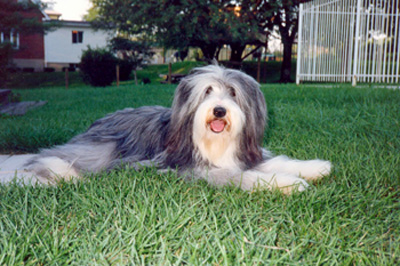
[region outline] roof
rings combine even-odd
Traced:
[[[48,22],[57,24],[59,26],[64,27],[62,26],[73,27],[79,27],[90,28],[92,27],[90,22],[85,21],[81,21],[65,20],[60,20],[52,19],[47,21]]]
[[[59,17],[63,14],[59,12],[54,10],[48,9],[46,9],[45,12],[48,16],[52,18],[53,17]]]

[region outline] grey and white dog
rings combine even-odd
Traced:
[[[328,161],[317,160],[303,161],[290,159],[285,156],[273,157],[270,152],[260,146],[264,133],[266,121],[266,103],[258,83],[251,77],[239,71],[228,69],[214,65],[194,69],[190,75],[183,79],[177,87],[171,109],[157,106],[123,109],[94,122],[86,132],[75,137],[66,144],[43,150],[28,164],[28,169],[36,174],[41,182],[52,183],[58,179],[79,178],[86,173],[94,173],[120,167],[127,164],[137,169],[146,166],[154,166],[162,171],[170,169],[187,178],[204,179],[212,185],[220,186],[232,184],[246,190],[252,190],[258,188],[278,188],[286,193],[296,190],[303,191],[308,185],[305,180],[313,180],[330,173],[331,165]]]

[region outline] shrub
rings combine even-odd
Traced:
[[[80,64],[80,69],[84,82],[93,86],[102,87],[111,85],[115,78],[115,71],[117,59],[115,57],[110,51],[104,48],[99,48],[93,49],[89,47],[87,50],[83,51]]]
[[[22,71],[26,73],[34,73],[35,71],[36,70],[32,67],[24,67],[26,68],[22,68]]]
[[[48,73],[55,72],[55,68],[49,67],[45,67],[44,70],[44,72]]]
[[[62,70],[62,72],[64,72],[68,69],[69,72],[75,72],[76,70],[76,68],[74,67],[63,67]]]
[[[120,68],[120,79],[121,81],[125,81],[130,79],[130,76],[134,67],[134,64],[128,60],[119,59],[118,62],[118,64]]]

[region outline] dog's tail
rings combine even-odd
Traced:
[[[69,143],[49,149],[44,149],[36,156],[25,165],[26,170],[33,173],[39,177],[39,180],[44,180],[48,183],[53,183],[57,180],[62,179],[67,180],[80,178],[86,172],[96,173],[107,168],[112,159],[112,154],[115,148],[115,144],[111,142],[106,143],[93,143],[89,144],[75,143]]]

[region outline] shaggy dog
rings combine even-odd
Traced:
[[[177,87],[171,109],[158,106],[123,109],[94,122],[86,132],[75,137],[66,144],[43,150],[28,165],[28,169],[36,174],[40,182],[53,183],[58,179],[78,178],[87,173],[96,173],[100,171],[114,169],[126,164],[137,169],[146,166],[154,166],[162,171],[169,170],[177,171],[178,175],[193,179],[203,179],[214,186],[234,185],[249,191],[258,188],[278,188],[286,193],[296,190],[303,191],[308,185],[305,180],[312,180],[330,174],[331,165],[329,161],[315,160],[306,161],[292,160],[285,156],[273,157],[270,152],[260,146],[263,137],[266,120],[266,106],[264,96],[259,88],[259,84],[251,77],[237,70],[227,69],[214,65],[194,69],[190,75],[183,79]]]

